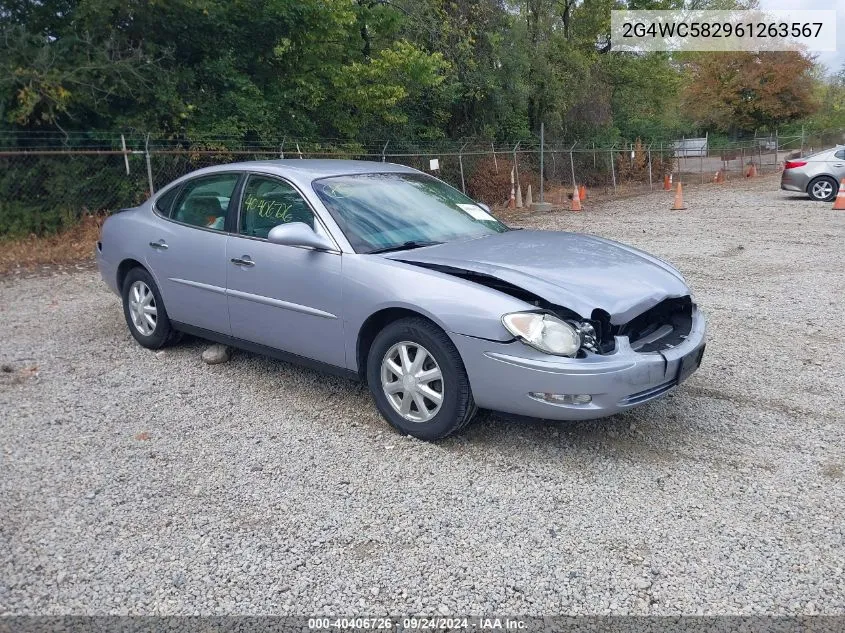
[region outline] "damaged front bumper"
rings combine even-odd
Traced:
[[[584,358],[566,358],[543,354],[519,342],[503,343],[457,334],[451,334],[464,362],[476,404],[483,408],[532,417],[561,420],[581,420],[599,418],[621,412],[659,397],[670,391],[697,369],[704,349],[706,330],[704,315],[696,308],[693,313],[692,328],[684,341],[675,347],[656,352],[642,353],[633,351],[626,336],[617,336],[615,349],[612,353],[600,355],[590,353]],[[540,400],[535,396],[542,393],[590,397],[589,403],[573,404]]]

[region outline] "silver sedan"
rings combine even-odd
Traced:
[[[128,329],[140,345],[153,350],[174,342],[182,332],[365,380],[383,417],[398,430],[429,441],[444,437],[466,426],[479,407],[528,416],[563,420],[592,419],[626,410],[668,393],[699,367],[704,349],[705,323],[681,274],[672,266],[639,250],[591,235],[511,229],[491,215],[490,210],[437,179],[407,167],[383,163],[325,160],[281,160],[232,164],[199,170],[174,182],[141,206],[114,214],[105,223],[95,252],[103,280],[121,298]]]
[[[812,199],[820,201],[832,201],[837,194],[841,180],[845,177],[845,148],[838,147],[799,158],[785,161],[781,179],[781,189],[789,191],[807,193]]]

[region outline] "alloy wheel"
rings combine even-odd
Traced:
[[[422,346],[414,342],[402,341],[392,346],[384,356],[381,366],[381,381],[384,393],[393,408],[405,419],[412,422],[423,423],[432,419],[440,410],[444,396],[444,385],[441,369],[432,355]]]
[[[828,180],[822,180],[813,184],[811,193],[813,197],[819,200],[824,200],[831,196],[833,192],[833,186]]]
[[[157,320],[157,309],[154,294],[147,284],[139,280],[133,283],[129,290],[129,314],[136,329],[144,336],[149,336],[155,331]]]

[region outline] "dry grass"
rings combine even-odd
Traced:
[[[16,269],[28,270],[47,265],[73,264],[92,261],[96,242],[99,238],[100,229],[104,216],[84,216],[80,223],[56,235],[40,237],[34,236],[14,239],[0,238],[0,274],[5,274]]]

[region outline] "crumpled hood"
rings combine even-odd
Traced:
[[[589,235],[563,232],[516,230],[471,240],[451,242],[387,255],[390,259],[452,267],[491,276],[519,287],[557,305],[570,309],[587,319],[598,308],[610,313],[612,324],[623,324],[665,299],[684,296],[690,292],[680,273],[670,265],[637,249],[609,240]]]

